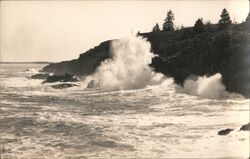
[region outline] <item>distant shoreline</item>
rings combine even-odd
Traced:
[[[41,61],[39,62],[0,62],[0,64],[50,64],[55,62],[51,62]]]

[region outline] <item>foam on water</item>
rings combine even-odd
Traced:
[[[9,78],[0,78],[1,82],[1,86],[10,87],[31,87],[40,86],[42,81],[42,80],[35,79],[31,79],[24,77],[13,77]]]
[[[190,78],[184,81],[184,89],[189,93],[193,95],[196,95],[207,98],[220,98],[224,96],[226,92],[225,90],[225,86],[221,83],[222,75],[219,73],[209,77],[205,76],[201,77],[197,77],[197,79],[194,79]]]
[[[132,35],[121,39],[112,41],[111,47],[112,59],[108,59],[103,62],[97,70],[94,76],[98,82],[101,88],[105,90],[115,90],[134,89],[138,89],[146,87],[148,85],[154,85],[160,83],[166,79],[163,75],[159,73],[155,73],[148,65],[152,63],[152,59],[155,55],[151,51],[151,47],[149,42],[141,37],[132,36]]]
[[[31,69],[27,69],[25,70],[20,72],[20,73],[25,72],[23,73],[35,74],[39,73],[39,70],[38,69],[30,68]]]
[[[141,89],[131,89],[107,91],[103,89],[86,89],[87,81],[82,81],[78,83],[79,86],[68,89],[58,90],[51,88],[51,84],[42,84],[27,78],[27,74],[17,74],[21,77],[12,77],[18,81],[20,87],[12,86],[16,84],[8,75],[1,78],[6,82],[0,96],[0,123],[1,139],[4,145],[3,158],[36,158],[42,156],[45,158],[113,158],[164,158],[168,157],[173,158],[206,158],[211,157],[218,158],[222,157],[247,158],[249,154],[249,132],[238,131],[241,126],[249,122],[249,99],[239,98],[234,95],[219,99],[199,98],[195,96],[187,94],[188,90],[174,84],[172,79],[165,79],[159,83],[150,85],[150,81],[146,86]],[[226,136],[217,136],[218,131],[227,128],[231,128],[236,129]],[[209,88],[215,84],[215,87],[219,82],[212,82],[206,78],[201,78],[211,84],[205,88]],[[212,79],[216,81],[221,79],[217,77]],[[196,86],[203,82],[197,83],[193,80]],[[154,78],[159,78],[155,75],[151,80]],[[161,77],[155,81],[160,81]],[[30,85],[29,82],[35,82]],[[213,90],[222,90],[217,88]]]
[[[5,69],[0,68],[0,72],[5,72],[7,70]]]

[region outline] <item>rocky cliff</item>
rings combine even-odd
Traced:
[[[234,24],[224,29],[220,29],[215,25],[206,26],[206,31],[198,34],[193,32],[193,28],[185,28],[172,32],[153,32],[140,34],[140,36],[146,37],[151,44],[152,51],[159,56],[154,58],[151,66],[156,72],[160,72],[174,78],[176,83],[182,85],[186,78],[191,75],[210,75],[220,72],[222,75],[223,81],[228,91],[240,93],[246,96],[250,97],[250,27],[245,23],[240,24]],[[88,75],[94,73],[96,69],[104,59],[111,58],[110,49],[110,40],[102,43],[98,46],[84,53],[80,54],[79,58],[69,61],[65,61],[58,63],[50,64],[43,68],[43,71],[59,74],[69,73],[77,75]]]

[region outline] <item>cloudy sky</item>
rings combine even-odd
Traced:
[[[171,8],[175,15],[175,25],[192,26],[197,19],[201,17],[206,21],[209,20],[214,23],[217,23],[220,17],[221,11],[224,7],[228,10],[233,21],[242,22],[246,17],[249,11],[249,5],[248,0],[181,0],[176,1],[172,0],[164,1],[159,0],[157,1],[0,1],[0,31],[1,43],[0,61],[52,61],[52,62],[71,59],[78,58],[79,54],[97,45],[101,42],[110,39],[119,38],[138,31],[143,32],[150,32],[153,26],[157,21],[161,26],[168,10]]]

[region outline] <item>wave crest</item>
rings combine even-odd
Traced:
[[[161,83],[165,78],[165,76],[159,73],[155,73],[148,65],[152,63],[152,59],[155,55],[151,51],[151,46],[149,42],[141,37],[137,37],[132,35],[125,38],[112,41],[111,47],[112,59],[105,60],[100,66],[97,70],[95,76],[99,84],[100,88],[107,90],[113,90],[134,89],[138,89],[146,87],[148,85]]]
[[[199,96],[207,98],[216,98],[214,99],[220,98],[224,96],[226,92],[225,87],[222,82],[222,75],[219,73],[217,73],[212,76],[208,77],[207,76],[199,77],[192,76],[185,80],[184,85],[184,89],[190,94]]]

